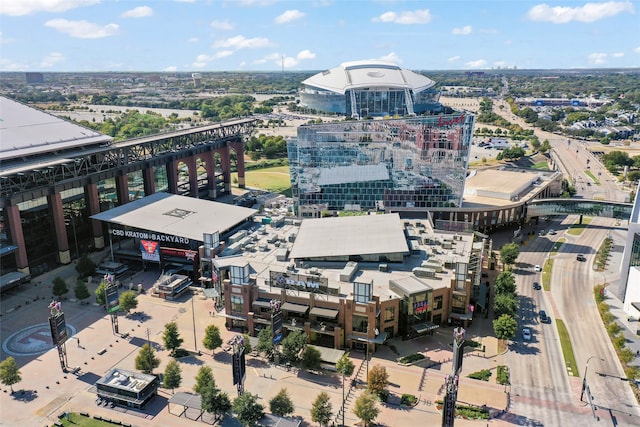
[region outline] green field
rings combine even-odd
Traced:
[[[245,185],[249,188],[256,188],[286,195],[287,196],[291,196],[291,186],[289,170],[289,166],[280,166],[276,167],[245,171]],[[234,186],[237,186],[237,173],[232,173],[231,179]]]

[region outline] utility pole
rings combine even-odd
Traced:
[[[199,353],[197,347],[197,342],[195,324],[195,318],[194,299],[195,295],[192,293],[191,301],[192,309],[193,332],[194,340],[194,345],[195,351]]]

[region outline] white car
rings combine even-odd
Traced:
[[[537,272],[541,272],[541,268],[540,265],[535,265],[534,267],[534,271]]]
[[[531,340],[531,332],[529,328],[523,328],[522,331],[522,335],[524,340],[529,341]]]

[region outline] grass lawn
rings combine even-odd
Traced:
[[[70,422],[65,418],[58,420],[66,427],[72,426],[79,427],[105,427],[109,426],[113,427],[115,424],[104,422],[106,421],[96,420],[91,417],[87,417],[83,416],[78,413],[70,413]]]
[[[553,260],[548,258],[545,262],[541,275],[542,277],[542,285],[544,290],[546,291],[550,291],[550,283],[551,273],[553,265]]]
[[[253,188],[257,188],[277,193],[281,193],[286,195],[290,195],[291,185],[289,170],[289,166],[280,166],[276,167],[245,171],[245,186]],[[237,173],[232,173],[231,179],[233,184],[237,186]]]
[[[534,169],[545,170],[549,170],[549,167],[547,162],[546,161],[542,161],[542,162],[535,163],[532,167]]]
[[[569,374],[577,378],[579,375],[577,364],[573,350],[569,334],[565,324],[560,318],[555,320],[557,327],[559,336],[567,370]]]
[[[590,170],[586,170],[585,173],[587,175],[592,179],[596,186],[597,185],[601,185],[600,181],[596,178]]]
[[[577,223],[572,225],[567,231],[568,234],[575,235],[580,235],[588,226],[592,220],[592,218],[590,217],[583,217],[583,221],[581,225]]]

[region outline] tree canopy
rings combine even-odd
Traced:
[[[311,346],[306,346],[303,351],[301,357],[301,368],[309,370],[319,370],[322,362],[321,358],[321,354],[319,350]]]
[[[517,330],[517,321],[513,317],[503,313],[500,317],[493,321],[493,325],[495,334],[498,339],[508,340],[512,339],[516,336]]]
[[[282,416],[286,416],[294,412],[295,408],[293,402],[290,397],[286,389],[282,388],[269,402],[270,411],[275,415]]]
[[[10,386],[11,392],[13,393],[12,385],[19,383],[22,379],[20,371],[16,362],[13,357],[9,356],[0,363],[0,381],[2,384]]]
[[[165,347],[170,351],[171,355],[174,355],[176,350],[183,344],[183,340],[180,336],[176,322],[170,322],[165,324],[165,328],[163,334],[163,342]]]
[[[500,255],[502,262],[506,265],[513,265],[518,257],[520,253],[519,246],[515,243],[508,243],[503,245],[500,251]]]
[[[234,400],[232,406],[232,410],[242,425],[246,427],[254,426],[264,415],[264,406],[258,403],[258,396],[249,392],[245,392]]]
[[[374,365],[370,370],[368,375],[367,384],[367,390],[374,394],[379,395],[383,394],[383,393],[389,384],[389,376],[386,370],[386,368],[380,365]]]
[[[353,413],[363,422],[365,427],[369,426],[377,417],[380,411],[377,404],[377,399],[374,394],[366,391],[360,394],[356,400],[354,410],[353,408]]]
[[[173,359],[168,362],[164,372],[163,380],[163,384],[164,388],[171,389],[172,391],[180,386],[182,378],[181,372],[181,368],[179,364],[176,360]]]
[[[203,344],[205,348],[213,352],[216,349],[222,345],[222,339],[220,335],[220,331],[217,325],[212,325],[207,326],[205,330],[205,335],[203,339]],[[247,342],[248,342],[245,337],[245,346]]]
[[[122,293],[119,297],[119,303],[120,309],[128,313],[134,309],[138,306],[137,294],[134,290],[130,290]]]
[[[135,368],[147,374],[152,374],[154,369],[158,367],[161,361],[155,356],[155,350],[146,342],[141,348],[135,360]]]
[[[331,420],[332,415],[332,406],[330,400],[330,396],[325,392],[321,392],[316,398],[313,403],[310,411],[311,413],[311,420],[318,423],[322,426],[327,426]]]

